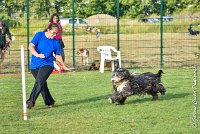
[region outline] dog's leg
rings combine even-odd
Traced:
[[[115,91],[112,96],[108,98],[109,102],[112,103],[118,102],[119,104],[120,100],[122,100],[122,95],[119,93]]]
[[[86,65],[90,64],[89,63],[89,59],[90,58],[86,57]]]
[[[157,93],[153,93],[151,94],[153,98],[152,97],[152,101],[156,101],[158,98],[158,97]]]
[[[118,100],[118,104],[123,105],[124,105],[125,101],[127,97],[126,97],[120,96],[122,97]]]
[[[108,100],[110,103],[114,103],[113,99],[111,98],[113,97],[109,97]]]
[[[84,65],[88,65],[88,57],[84,56],[83,59],[84,57],[83,63],[84,61]]]
[[[124,104],[127,97],[124,97],[121,93],[115,92],[112,97],[109,98],[109,100],[112,104],[113,103],[117,102],[117,104],[122,105]]]
[[[84,57],[82,55],[81,58],[82,65],[84,65]]]
[[[165,89],[163,85],[162,84],[158,84],[157,86],[159,90],[158,91],[162,94],[160,95],[165,95],[166,90]]]
[[[115,91],[112,96],[108,98],[108,101],[111,103],[115,103],[117,98],[117,92]]]

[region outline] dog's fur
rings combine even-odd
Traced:
[[[77,53],[77,54],[81,56],[81,64],[84,65],[88,65],[89,63],[89,50],[85,48],[82,48],[78,50]]]
[[[94,60],[89,69],[90,70],[99,70],[100,66],[100,60]],[[105,61],[105,65],[104,70],[112,70],[112,66],[110,61]],[[115,66],[117,66],[118,62],[114,61]]]
[[[98,60],[94,60],[91,65],[89,69],[90,70],[99,70],[100,66],[100,61]]]
[[[119,68],[114,71],[114,72],[111,79],[113,86],[114,92],[112,96],[109,99],[110,102],[113,103],[117,102],[119,104],[124,104],[127,97],[131,96],[132,95],[141,95],[148,94],[153,96],[152,100],[157,100],[158,98],[158,97],[157,93],[161,92],[161,95],[165,95],[166,90],[165,89],[161,82],[161,76],[163,72],[162,70],[159,70],[157,74],[154,74],[150,72],[145,73],[141,74],[130,74],[130,73],[127,69]]]

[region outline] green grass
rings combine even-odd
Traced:
[[[155,102],[151,102],[151,96],[133,96],[129,97],[124,105],[119,105],[111,104],[106,100],[112,93],[112,86],[110,80],[112,73],[107,70],[103,75],[97,71],[88,71],[82,72],[66,73],[51,75],[48,81],[48,85],[53,96],[56,101],[55,107],[51,109],[47,109],[43,102],[42,98],[40,95],[34,108],[28,111],[28,121],[23,121],[22,110],[22,101],[21,76],[11,76],[1,75],[0,84],[0,96],[1,100],[0,107],[0,133],[3,134],[26,133],[47,134],[52,133],[65,134],[63,133],[72,134],[151,134],[196,134],[200,132],[200,124],[197,120],[198,128],[192,128],[194,107],[193,100],[194,98],[192,84],[193,86],[194,68],[164,68],[165,73],[162,78],[163,83],[167,90],[166,96],[159,95],[159,100]],[[29,74],[27,74],[26,78],[27,98],[30,93],[32,87],[34,83],[33,77]],[[134,69],[130,71],[139,73],[149,71],[156,73],[157,69],[144,68],[142,69]],[[199,118],[200,114],[197,112],[197,118]],[[197,86],[197,92],[199,96],[199,91]],[[200,77],[198,73],[197,78]]]

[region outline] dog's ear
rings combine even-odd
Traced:
[[[113,71],[116,72],[120,72],[121,68],[117,68]]]
[[[79,50],[75,53],[79,55],[81,53],[82,53],[83,50],[81,49],[77,49]]]
[[[159,78],[160,77],[163,76],[161,75],[165,73],[161,70],[159,70],[157,74]]]

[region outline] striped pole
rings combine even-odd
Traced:
[[[21,67],[22,81],[22,87],[23,101],[23,114],[24,120],[27,120],[27,116],[28,116],[27,112],[26,101],[26,94],[25,79],[25,72],[24,57],[24,48],[22,44],[21,46]]]

